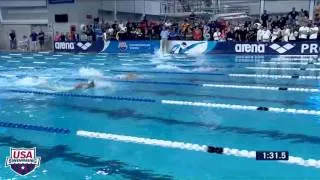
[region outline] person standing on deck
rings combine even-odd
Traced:
[[[160,34],[161,38],[161,44],[160,42],[161,46],[161,52],[164,54],[168,53],[168,42],[169,32],[167,27],[164,27]]]

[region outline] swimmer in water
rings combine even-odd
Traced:
[[[88,89],[96,87],[95,86],[95,84],[93,80],[89,81],[86,83],[82,83],[78,84],[73,88],[76,89]]]
[[[124,79],[127,80],[134,80],[138,78],[138,76],[136,74],[132,73],[128,73]]]

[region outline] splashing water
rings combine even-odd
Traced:
[[[103,73],[102,73],[98,70],[94,68],[85,68],[83,67],[79,69],[79,75],[83,77],[97,77],[101,78],[103,77]]]

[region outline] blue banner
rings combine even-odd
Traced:
[[[134,54],[141,53],[153,53],[157,50],[158,50],[160,46],[160,42],[158,41],[105,41],[99,40],[101,41],[91,42],[55,42],[54,45],[54,50],[58,52],[95,52],[100,53],[98,52],[111,53],[130,53]]]
[[[73,3],[76,1],[74,0],[48,0],[48,3],[51,4],[55,4],[68,3]]]
[[[288,42],[270,43],[272,42],[264,43],[252,43],[248,42],[244,43],[234,42],[202,41],[169,41],[168,53],[177,54],[227,54],[250,55],[318,55],[320,52],[320,41],[300,41]],[[95,42],[55,42],[54,51],[82,52],[90,52],[121,53],[130,53],[134,54],[141,53],[154,53],[160,49],[160,41],[156,40],[136,41],[106,41],[98,40]]]

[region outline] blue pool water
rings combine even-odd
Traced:
[[[116,134],[233,148],[253,151],[264,150],[274,151],[287,150],[291,155],[307,159],[320,159],[320,115],[304,113],[300,114],[280,112],[266,112],[262,111],[163,104],[161,100],[187,101],[248,106],[301,109],[319,111],[320,97],[318,92],[284,91],[276,90],[240,88],[238,87],[277,87],[318,89],[318,76],[320,68],[317,64],[307,64],[308,57],[252,56],[166,56],[148,55],[70,54],[20,54],[0,53],[0,121],[66,129],[71,130],[69,134],[52,133],[16,128],[0,127],[0,164],[0,179],[24,179],[28,178],[45,179],[174,179],[192,180],[197,179],[205,180],[224,179],[319,179],[320,173],[318,168],[281,163],[274,161],[258,161],[249,158],[212,154],[153,146],[94,139],[76,136],[78,130]],[[4,166],[10,147],[37,147],[37,155],[41,157],[41,166],[26,177],[17,176],[8,168]],[[101,98],[91,98],[68,96],[56,96],[10,92],[7,90],[23,90],[55,93],[65,92],[95,96],[142,98],[152,99],[157,103]],[[314,77],[314,79],[258,77],[237,77],[229,74],[297,75]],[[93,89],[69,91],[75,84],[87,81],[94,78],[97,87]],[[230,85],[223,87],[202,87],[201,84]],[[131,73],[135,74],[129,83],[126,78]],[[305,64],[286,64],[286,62],[300,62]]]

